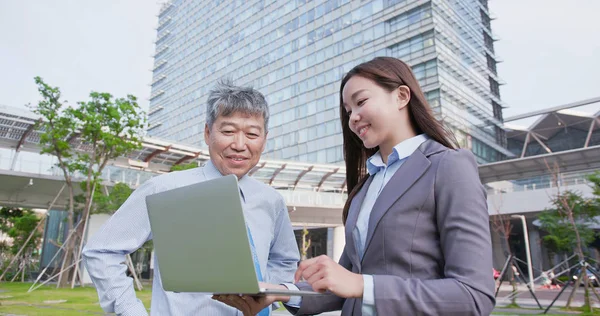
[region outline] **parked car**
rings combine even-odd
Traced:
[[[589,268],[587,269],[586,270],[588,279],[589,279],[591,285],[595,287],[596,287],[600,286],[600,283],[595,274],[593,274],[590,270],[590,268]],[[581,273],[581,268],[578,268],[573,274],[572,276],[573,282],[576,282]],[[583,283],[580,284],[583,286]]]

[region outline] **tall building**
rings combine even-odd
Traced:
[[[335,163],[342,161],[342,140],[339,119],[339,87],[342,76],[354,66],[377,56],[391,56],[399,58],[411,65],[436,113],[454,130],[461,146],[472,149],[481,162],[495,161],[511,154],[506,148],[506,137],[502,127],[502,105],[487,0],[391,0],[357,1],[342,0],[310,1],[293,0],[285,1],[188,1],[176,0],[163,5],[159,17],[149,114],[148,135],[196,145],[204,145],[203,131],[207,93],[219,78],[232,78],[237,85],[251,85],[265,94],[271,110],[270,131],[264,157],[275,159],[292,159],[310,162]]]

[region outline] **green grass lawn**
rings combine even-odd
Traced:
[[[104,314],[98,303],[98,297],[95,288],[91,287],[87,287],[71,289],[56,289],[56,286],[43,286],[29,293],[27,293],[32,283],[16,283],[0,282],[0,315],[6,314],[29,315],[83,315]],[[142,300],[147,309],[150,307],[150,303],[151,293],[150,286],[145,286],[143,291],[136,293],[138,298]],[[55,304],[43,303],[49,300],[66,300],[66,302]]]
[[[98,303],[98,298],[95,288],[91,287],[58,289],[54,286],[43,286],[30,293],[27,293],[32,283],[18,283],[0,282],[0,315],[12,314],[33,316],[42,315],[103,315],[103,312]],[[151,284],[146,284],[143,291],[136,292],[137,297],[142,300],[147,309],[150,307],[151,292]],[[516,308],[514,313],[493,313],[493,315],[517,315],[518,311]],[[66,300],[64,303],[52,304],[43,301]],[[546,314],[546,316],[551,316],[557,314]]]

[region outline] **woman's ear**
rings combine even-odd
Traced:
[[[402,110],[409,102],[411,97],[411,93],[409,88],[405,85],[402,85],[396,89],[397,96],[398,110]]]

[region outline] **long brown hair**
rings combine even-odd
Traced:
[[[343,210],[343,222],[346,223],[349,208],[352,200],[367,179],[366,160],[378,151],[378,147],[370,149],[366,148],[358,136],[349,129],[349,116],[343,105],[342,91],[348,80],[354,76],[360,76],[370,80],[390,93],[402,85],[408,86],[411,95],[408,107],[410,122],[417,134],[423,133],[448,148],[459,148],[452,132],[448,130],[435,118],[429,105],[410,67],[401,60],[390,57],[377,57],[355,67],[346,74],[342,80],[340,90],[340,114],[343,136],[343,148],[346,167],[346,182],[349,195]]]

